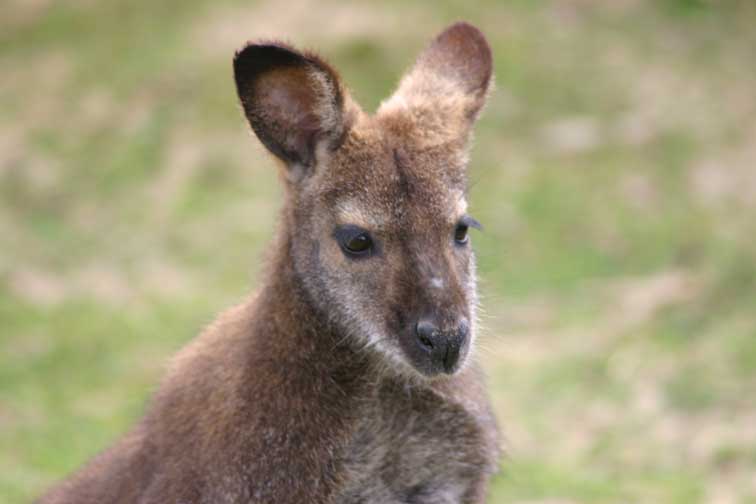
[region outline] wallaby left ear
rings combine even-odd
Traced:
[[[337,148],[343,139],[348,126],[345,116],[345,92],[336,73],[324,62],[313,54],[299,52],[282,43],[249,44],[235,55],[233,65],[237,91],[246,116],[254,132],[269,151],[286,163],[290,179],[299,180],[305,175],[312,173],[320,153]]]
[[[477,117],[485,102],[492,78],[492,56],[490,47],[483,34],[476,27],[464,22],[459,22],[452,25],[439,34],[421,54],[412,69],[403,77],[395,94],[380,106],[379,113],[390,113],[397,109],[405,109],[425,122],[424,127],[443,127],[447,129],[451,126],[469,127]]]

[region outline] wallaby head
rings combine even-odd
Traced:
[[[282,231],[284,244],[296,275],[314,305],[347,337],[358,344],[374,348],[391,368],[426,376],[455,373],[463,366],[474,337],[476,296],[474,259],[467,230],[479,224],[467,213],[466,190],[467,151],[471,129],[485,101],[492,74],[491,51],[483,35],[471,25],[459,22],[445,30],[422,52],[412,69],[403,77],[395,94],[382,103],[375,115],[365,114],[349,95],[335,71],[315,54],[299,52],[282,43],[251,43],[235,55],[234,66],[237,89],[246,116],[260,141],[282,162],[286,192]]]

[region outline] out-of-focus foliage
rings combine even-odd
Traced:
[[[300,0],[289,2],[78,0],[69,2],[5,0],[0,19],[0,501],[10,504],[25,502],[111,442],[138,417],[168,358],[221,310],[253,288],[275,222],[280,193],[273,164],[247,130],[235,98],[230,64],[233,51],[249,38],[274,36],[317,49],[339,69],[356,97],[371,111],[387,95],[423,44],[450,21],[464,18],[480,26],[493,44],[498,86],[478,127],[471,168],[473,213],[486,227],[474,240],[479,256],[485,330],[479,350],[488,368],[492,395],[508,442],[508,456],[494,484],[491,502],[756,502],[756,29],[756,4],[744,1],[686,0],[546,0],[403,2],[347,2]]]

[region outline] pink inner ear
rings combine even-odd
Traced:
[[[253,93],[255,97],[254,103],[255,115],[265,124],[266,132],[277,140],[283,152],[293,158],[291,160],[308,166],[313,160],[314,144],[324,123],[317,115],[319,97],[309,74],[310,69],[305,66],[290,66],[273,70],[262,76],[255,84]]]
[[[311,161],[306,153],[314,147],[315,136],[320,128],[320,121],[313,111],[315,98],[309,94],[305,88],[288,85],[284,86],[273,86],[261,93],[261,105],[265,106],[272,122],[271,127],[278,131],[279,137],[285,145],[287,150],[296,152],[302,163],[307,164]]]
[[[308,129],[317,128],[318,119],[313,113],[316,99],[307,88],[291,83],[284,84],[264,81],[260,84],[266,86],[259,94],[260,107],[264,107],[269,115],[283,128],[289,130],[298,130],[303,127]]]
[[[317,98],[311,84],[306,68],[291,67],[270,72],[259,79],[255,86],[256,104],[256,109],[262,109],[284,127],[296,127],[308,113],[315,109]]]

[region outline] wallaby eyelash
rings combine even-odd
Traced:
[[[459,224],[482,231],[483,227],[481,223],[469,215],[466,215],[459,219]]]

